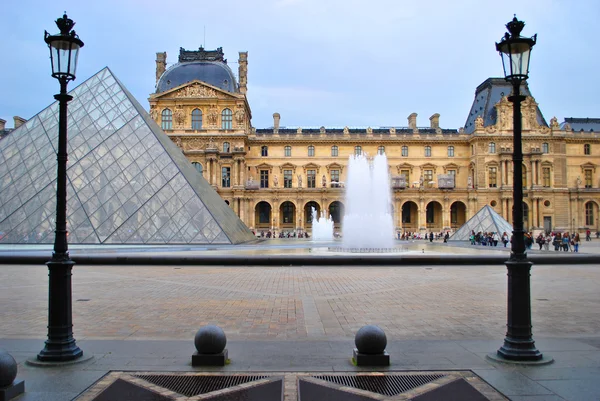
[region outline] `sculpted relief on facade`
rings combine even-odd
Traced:
[[[173,93],[172,97],[179,98],[217,98],[217,91],[213,89],[203,85],[196,83],[185,87]]]

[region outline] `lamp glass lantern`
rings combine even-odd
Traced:
[[[60,80],[70,81],[75,79],[79,50],[85,45],[79,38],[75,31],[71,29],[76,24],[64,14],[62,18],[57,19],[56,23],[61,32],[55,35],[50,35],[47,31],[43,40],[49,45],[52,70],[52,76]]]
[[[500,43],[496,43],[496,48],[499,52],[501,56],[506,80],[520,82],[528,79],[530,56],[531,51],[536,42],[537,34],[530,38],[521,37],[520,34],[525,24],[514,17],[506,26],[509,32],[506,33]]]

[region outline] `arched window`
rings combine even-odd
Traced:
[[[202,111],[199,109],[194,109],[191,114],[191,118],[192,124],[191,129],[196,130],[202,129]]]
[[[448,146],[448,157],[454,157],[454,146]]]
[[[357,155],[357,156],[362,154],[362,147],[358,145],[356,146],[355,147],[355,155]]]
[[[496,144],[494,142],[490,142],[489,145],[489,153],[492,154],[496,153]]]
[[[331,147],[331,156],[333,157],[337,157],[338,155],[338,146],[335,145]]]
[[[230,153],[230,143],[228,142],[224,142],[223,145],[223,152],[226,153]]]
[[[221,116],[221,129],[232,129],[232,112],[230,109],[226,108],[222,111]]]
[[[310,157],[314,157],[315,153],[315,147],[313,145],[309,145],[308,148],[308,156]]]
[[[201,174],[203,173],[203,169],[202,164],[201,164],[197,162],[192,162],[192,164],[197,171]]]
[[[584,144],[584,154],[587,155],[591,155],[591,145],[589,144]]]
[[[408,157],[408,147],[409,146],[403,145],[401,149],[401,153],[402,157]]]
[[[385,152],[385,146],[380,145],[379,147],[378,145],[378,149],[377,153],[380,155],[383,155]]]
[[[431,157],[431,146],[427,145],[427,147],[426,145],[424,151],[425,153],[425,157]]]
[[[261,156],[263,157],[267,157],[268,155],[268,146],[262,146],[261,149]]]
[[[291,146],[287,145],[284,148],[284,156],[287,157],[291,157]]]
[[[164,109],[161,114],[161,128],[164,130],[171,130],[172,128],[172,111],[169,109]]]
[[[547,143],[542,143],[542,153],[546,154],[549,153],[549,144]]]

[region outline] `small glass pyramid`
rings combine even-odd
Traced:
[[[513,230],[513,227],[489,205],[486,205],[481,209],[452,235],[448,240],[461,241],[469,241],[472,230],[477,234],[479,232],[486,233],[498,233],[499,237],[505,232],[510,236]]]
[[[188,161],[108,68],[105,68],[70,92],[73,97],[68,109],[68,201],[67,214],[68,242],[74,244],[235,244],[255,239],[251,232]],[[0,243],[54,243],[56,206],[56,154],[58,138],[58,106],[56,102],[0,140]]]

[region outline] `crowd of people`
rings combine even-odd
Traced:
[[[581,239],[579,233],[557,232],[541,233],[535,237],[531,231],[524,234],[524,241],[527,249],[532,249],[534,244],[538,244],[540,250],[550,250],[550,246],[553,246],[555,251],[574,252],[579,252],[579,248],[581,243]],[[514,239],[505,232],[501,236],[496,232],[480,232],[476,233],[472,231],[470,237],[470,241],[471,245],[496,246],[500,243],[506,247]],[[586,241],[591,241],[591,232],[587,229],[586,236]],[[599,236],[597,232],[597,238]]]

